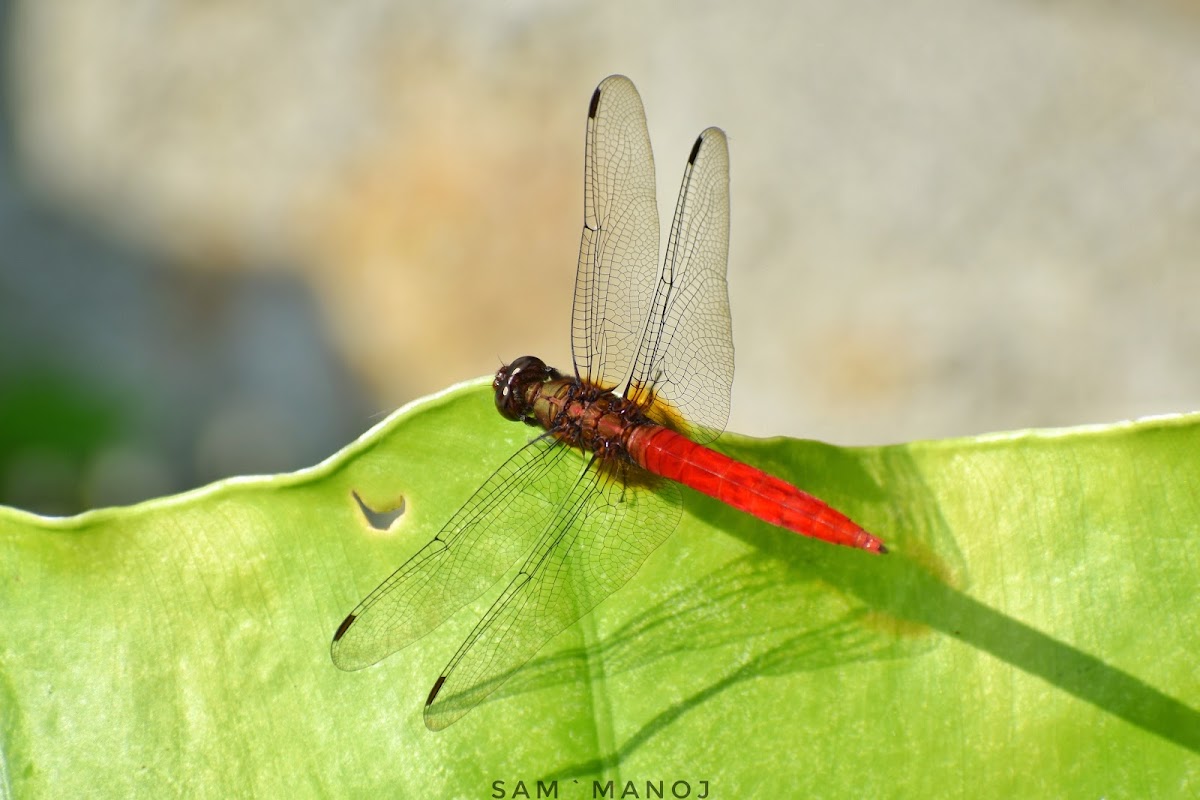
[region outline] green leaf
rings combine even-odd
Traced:
[[[884,538],[893,552],[883,558],[790,535],[688,492],[683,523],[627,586],[554,641],[480,706],[443,733],[426,731],[420,710],[431,683],[491,599],[485,596],[430,635],[374,668],[345,674],[329,662],[329,639],[346,612],[434,532],[531,430],[499,418],[483,383],[473,383],[408,407],[327,462],[294,475],[230,480],[180,496],[58,520],[0,508],[0,796],[261,796],[537,797],[537,781],[558,779],[559,797],[592,797],[592,780],[614,781],[610,797],[648,797],[661,787],[719,798],[778,796],[1166,797],[1200,792],[1200,602],[1200,415],[1063,431],[1028,432],[879,448],[842,449],[811,442],[724,437],[719,447],[820,495]],[[374,528],[354,495],[370,509],[404,511],[386,531]]]

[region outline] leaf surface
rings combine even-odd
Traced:
[[[373,668],[344,674],[329,661],[329,639],[347,611],[423,544],[531,430],[500,419],[482,381],[412,404],[318,467],[290,475],[229,480],[179,496],[53,520],[0,507],[0,796],[301,796],[510,797],[557,779],[560,797],[592,797],[592,781],[613,782],[613,796],[652,796],[659,785],[719,797],[784,796],[1181,796],[1200,792],[1200,602],[1200,415],[1058,431],[1036,431],[876,448],[837,448],[813,442],[722,437],[717,447],[790,480],[839,508],[886,541],[892,553],[882,558],[795,537],[687,491],[683,523],[626,587],[557,638],[466,717],[437,735],[424,729],[420,712],[431,683],[494,596],[488,593],[420,641]],[[394,522],[363,512],[375,511],[404,510]]]

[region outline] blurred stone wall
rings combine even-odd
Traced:
[[[167,0],[151,3],[22,1],[11,9],[7,65],[14,168],[37,203],[164,270],[224,275],[281,272],[311,290],[317,329],[380,410],[493,368],[528,351],[567,365],[570,292],[580,224],[584,116],[590,90],[608,72],[628,73],[643,92],[658,164],[661,208],[669,215],[690,140],[704,126],[717,123],[731,136],[733,210],[730,279],[738,369],[730,430],[868,443],[1109,420],[1198,408],[1200,267],[1200,15],[1190,3],[1001,2],[652,4],[630,3],[463,3]]]

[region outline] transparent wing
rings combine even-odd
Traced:
[[[580,475],[566,502],[542,532],[535,548],[520,571],[463,644],[435,684],[425,707],[426,726],[435,731],[446,727],[466,713],[507,679],[555,635],[568,627],[631,579],[651,552],[673,532],[681,515],[680,491],[673,485],[625,485],[623,478],[589,468]]]
[[[726,138],[719,128],[708,128],[698,137],[688,159],[669,236],[665,260],[638,351],[626,396],[649,407],[651,416],[702,443],[713,440],[724,428],[728,418],[734,364],[731,326],[726,278],[729,228],[729,165]]]
[[[654,165],[642,102],[631,80],[615,74],[601,82],[590,101],[585,154],[585,210],[572,315],[572,345],[576,376],[610,389],[626,384],[653,294],[659,254],[659,224],[655,188]]]
[[[528,444],[507,460],[467,501],[432,540],[393,573],[355,608],[336,632],[330,648],[333,661],[340,669],[355,670],[369,666],[419,639],[496,582],[530,547],[574,488],[582,461],[579,454],[546,434]]]

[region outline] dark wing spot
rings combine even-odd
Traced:
[[[696,139],[688,159],[688,165],[694,165],[704,137],[701,135]]]
[[[598,86],[591,99],[588,113],[589,119],[593,119],[596,117],[601,91]]]
[[[350,614],[341,624],[335,633],[333,641],[336,642],[341,639],[356,619],[355,614]]]
[[[432,688],[426,702],[427,707],[433,703],[446,679],[446,675],[441,675]]]

